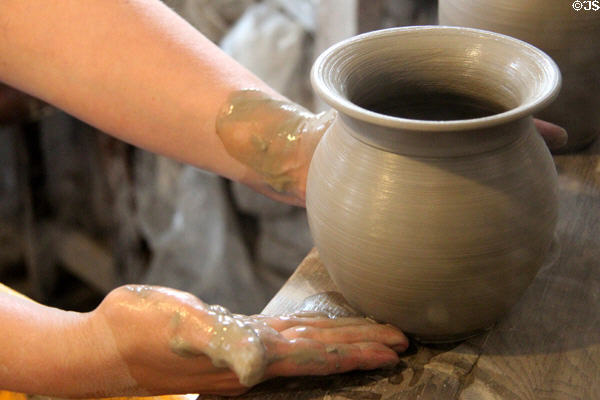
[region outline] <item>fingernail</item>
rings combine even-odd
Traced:
[[[568,140],[568,134],[565,128],[560,127],[559,133],[552,135],[546,135],[545,139],[548,146],[551,150],[555,150],[559,149],[567,144]]]
[[[382,364],[379,368],[386,369],[391,369],[395,367],[400,361],[399,357],[389,361]]]
[[[392,369],[399,363],[397,362],[393,362],[395,363],[391,363],[385,364],[379,367],[381,369]]]
[[[395,326],[390,324],[385,324],[394,330],[395,336],[395,340],[388,344],[388,347],[397,352],[403,352],[407,349],[409,345],[409,341],[407,337]]]
[[[562,147],[567,144],[568,140],[568,135],[567,130],[561,127],[561,134],[556,136],[556,139],[552,145],[556,147],[554,148],[558,148]]]
[[[399,344],[389,347],[393,350],[399,353],[405,352],[409,345],[408,343],[401,343],[403,344]]]

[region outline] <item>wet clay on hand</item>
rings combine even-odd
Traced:
[[[205,329],[210,333],[210,339],[206,346],[198,349],[177,333],[170,341],[171,351],[183,357],[195,357],[203,354],[209,357],[216,368],[229,368],[238,376],[240,383],[246,386],[252,386],[260,382],[264,375],[267,364],[267,359],[265,349],[260,339],[258,331],[259,327],[264,328],[263,324],[244,316],[232,314],[225,308],[217,305],[207,306],[207,313],[213,320],[213,325]]]
[[[305,183],[308,166],[315,148],[324,132],[331,124],[335,115],[333,112],[323,113],[316,115],[292,102],[273,98],[258,90],[240,90],[232,93],[217,118],[216,125],[217,133],[230,155],[259,174],[270,187],[279,193],[304,194]]]
[[[194,358],[204,355],[209,357],[215,367],[222,368],[228,368],[234,372],[242,385],[251,386],[261,381],[267,365],[267,360],[265,348],[259,336],[259,330],[269,329],[264,322],[260,322],[249,317],[230,313],[226,308],[216,305],[206,305],[194,296],[190,294],[166,288],[141,285],[130,285],[125,288],[138,297],[138,301],[145,302],[148,306],[168,312],[171,316],[168,329],[169,335],[168,345],[171,352],[183,358]]]
[[[396,351],[404,351],[408,343],[406,338],[398,329],[362,318],[351,317],[331,318],[327,315],[314,313],[272,317],[263,315],[247,316],[231,313],[223,307],[207,305],[191,294],[164,287],[129,285],[112,290],[95,312],[110,329],[119,355],[139,389],[158,394],[172,392],[170,385],[174,379],[196,376],[198,385],[186,386],[190,391],[206,393],[240,394],[248,387],[275,376],[320,375],[349,371],[355,369],[370,369],[393,365],[399,361]],[[165,382],[156,382],[155,376],[166,377]]]

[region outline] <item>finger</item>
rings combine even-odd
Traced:
[[[562,147],[566,144],[568,139],[568,135],[565,129],[555,124],[545,121],[537,119],[534,119],[535,126],[542,137],[545,141],[550,150],[554,150],[558,149]]]
[[[383,344],[397,351],[404,351],[408,346],[408,340],[404,334],[399,330],[389,325],[371,324],[373,325],[362,325],[346,326],[330,328],[319,328],[311,326],[295,326],[280,332],[286,339],[295,339],[302,338],[315,340],[326,344],[343,343],[350,344],[364,342],[375,342]]]
[[[267,374],[273,376],[323,375],[346,372],[357,369],[366,370],[392,366],[398,363],[399,359],[397,354],[389,348],[379,343],[331,344],[325,344],[309,339],[298,339],[289,341],[286,347],[279,355],[280,357],[268,367]]]

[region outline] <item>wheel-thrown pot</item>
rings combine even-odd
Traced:
[[[563,78],[563,88],[556,102],[537,116],[565,127],[569,133],[569,142],[560,152],[579,149],[591,143],[600,133],[600,2],[561,0],[439,0],[439,25],[454,25],[485,29],[509,35],[531,43],[549,54],[559,65]],[[577,11],[573,8],[583,7]]]
[[[316,59],[311,78],[315,91],[338,112],[338,117],[317,146],[309,169],[306,198],[310,228],[321,258],[336,286],[353,306],[374,318],[394,324],[423,341],[438,342],[458,340],[490,326],[517,301],[544,262],[552,242],[557,216],[556,173],[551,156],[535,129],[531,115],[545,106],[556,96],[560,86],[559,68],[546,54],[528,44],[503,35],[474,29],[430,26],[397,28],[364,34],[336,44]],[[502,105],[506,111],[480,118],[438,121],[409,119],[372,112],[363,105],[385,103],[392,95],[416,89],[464,95]]]

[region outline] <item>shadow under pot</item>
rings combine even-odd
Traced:
[[[553,242],[557,216],[556,171],[549,151],[534,128],[532,114],[552,102],[560,87],[560,73],[555,63],[543,52],[519,40],[491,32],[465,28],[428,26],[399,28],[372,32],[349,39],[326,50],[316,61],[312,71],[312,84],[319,96],[338,111],[338,118],[319,143],[310,166],[307,185],[307,206],[310,228],[321,258],[335,284],[352,306],[379,320],[390,322],[423,342],[445,342],[463,339],[491,325],[515,304],[546,260]]]

